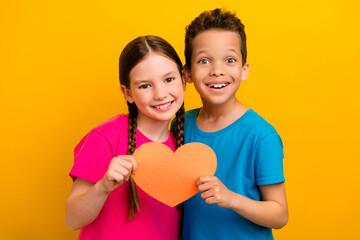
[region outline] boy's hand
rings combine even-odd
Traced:
[[[200,177],[196,183],[196,185],[198,189],[201,193],[201,197],[204,199],[207,204],[216,204],[220,207],[225,208],[231,208],[231,207],[233,192],[226,188],[226,187],[217,177],[213,176],[202,176],[204,177]]]
[[[137,164],[135,159],[133,156],[129,155],[121,155],[113,158],[110,163],[107,171],[104,176],[100,181],[104,191],[107,193],[111,192],[116,188],[129,179],[131,173],[135,173],[137,168]]]

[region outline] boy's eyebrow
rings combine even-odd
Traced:
[[[238,55],[239,54],[235,49],[231,48],[227,49],[224,50],[226,51],[233,52],[237,54]],[[202,50],[194,54],[195,56],[199,55],[203,53],[207,53],[207,50]]]
[[[203,54],[201,53],[206,53],[206,51],[204,50],[202,51],[200,51],[195,54],[196,55]]]
[[[229,49],[227,50],[233,52],[237,54],[239,53],[234,49]]]
[[[135,85],[149,82],[149,80],[134,80]]]

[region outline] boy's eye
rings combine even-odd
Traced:
[[[232,63],[236,62],[236,59],[234,58],[230,58],[226,59],[227,64],[228,63]]]
[[[148,84],[144,84],[138,87],[141,89],[146,89],[150,87],[150,85]]]
[[[199,63],[202,64],[208,64],[209,62],[210,61],[206,59],[203,59],[199,60]]]
[[[171,77],[169,77],[165,79],[165,82],[169,82],[168,83],[173,81],[175,78]]]

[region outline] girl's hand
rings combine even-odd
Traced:
[[[110,163],[107,171],[104,176],[100,181],[101,185],[106,193],[110,193],[111,192],[116,188],[129,179],[131,173],[135,173],[137,168],[137,164],[135,159],[133,156],[129,155],[121,155],[113,158]]]
[[[234,194],[233,193],[233,192],[226,188],[226,187],[217,177],[213,176],[202,176],[204,177],[200,177],[196,183],[196,185],[198,189],[201,193],[201,197],[204,199],[207,204],[216,204],[220,207],[225,208],[231,208],[232,198]]]

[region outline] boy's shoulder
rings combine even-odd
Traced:
[[[268,134],[271,133],[277,133],[276,129],[264,118],[259,114],[252,109],[249,109],[240,119],[244,117],[242,124],[243,124],[244,128],[255,133],[255,134],[263,136]]]
[[[257,135],[265,135],[272,132],[276,132],[276,129],[266,120],[260,115],[252,109],[249,109],[239,118],[229,126],[224,129],[228,129],[232,131],[239,129],[242,131],[246,131],[251,132]],[[197,116],[200,110],[200,108],[196,108],[198,109],[193,109],[186,112],[185,115],[185,123],[186,125],[191,124],[195,124]]]
[[[194,122],[196,122],[196,119],[201,108],[195,108],[197,109],[192,109],[185,112],[185,125],[188,126],[190,126],[188,125]]]
[[[201,108],[194,108],[196,109],[192,109],[185,112],[185,117],[192,117],[196,116],[195,117],[197,116],[199,111],[200,111]]]

